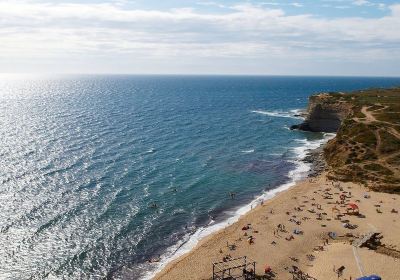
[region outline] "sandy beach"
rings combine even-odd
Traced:
[[[337,270],[344,265],[340,279],[355,279],[364,275],[377,274],[384,279],[393,280],[400,279],[400,195],[381,193],[369,191],[360,185],[352,183],[334,182],[327,179],[324,173],[315,178],[303,180],[288,190],[280,193],[241,217],[239,221],[216,233],[203,239],[193,250],[167,265],[154,279],[162,280],[191,279],[212,279],[212,263],[231,258],[246,256],[256,262],[256,274],[262,277],[266,265],[272,269],[272,279],[292,279],[293,266],[316,279],[338,279]],[[382,246],[375,250],[355,245],[363,236],[374,233],[380,233]],[[347,215],[349,203],[355,203],[359,208],[360,215]],[[252,243],[248,240],[252,235]],[[334,235],[328,236],[332,231]]]

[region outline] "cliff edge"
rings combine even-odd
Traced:
[[[310,101],[308,109],[308,115],[303,123],[292,128],[321,132],[337,132],[336,137],[329,141],[324,149],[324,155],[328,168],[328,178],[344,181],[351,181],[361,183],[373,190],[379,191],[400,193],[400,87],[390,89],[372,89],[348,93],[333,93],[321,94],[310,97]]]
[[[339,99],[338,99],[336,95],[343,95],[343,93],[334,94],[330,93],[323,93],[311,96],[309,99],[309,105],[308,105],[306,118],[304,122],[298,125],[293,125],[290,129],[298,129],[306,131],[319,132],[337,132],[343,120],[352,112],[350,104]]]

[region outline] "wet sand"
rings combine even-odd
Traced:
[[[256,262],[256,275],[264,275],[264,265],[270,266],[276,279],[292,279],[290,271],[293,265],[316,279],[338,279],[334,269],[344,266],[343,274],[339,279],[355,279],[363,275],[378,274],[384,279],[400,279],[400,260],[396,252],[400,250],[400,214],[390,212],[394,209],[400,212],[400,195],[371,192],[358,184],[328,181],[323,174],[315,178],[302,181],[290,189],[279,194],[241,217],[239,221],[203,239],[193,250],[167,265],[154,279],[162,280],[193,279],[212,279],[212,262],[218,262],[228,255],[232,258],[246,256]],[[384,238],[380,241],[390,250],[380,250],[376,251],[351,245],[352,241],[370,232],[380,232]],[[354,215],[344,215],[337,221],[337,211],[331,211],[334,206],[343,214],[347,212],[348,205],[351,201],[359,206],[359,211],[365,218]],[[356,228],[350,229],[343,226],[345,220]],[[335,232],[337,237],[333,239],[327,236],[329,232]],[[345,194],[344,204],[340,204],[340,194]],[[280,232],[277,228],[279,224],[284,225],[285,230]],[[248,236],[253,236],[253,244],[248,242]],[[304,234],[295,234],[294,230],[301,230]],[[241,229],[248,224],[249,230]],[[363,198],[366,193],[371,198]],[[354,237],[345,237],[350,234]]]

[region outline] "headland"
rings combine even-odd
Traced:
[[[229,268],[230,260],[243,256],[256,262],[255,279],[292,279],[293,275],[308,277],[303,279],[355,279],[359,277],[374,274],[379,275],[384,279],[398,279],[400,272],[400,133],[400,88],[391,89],[373,89],[350,93],[324,93],[310,97],[307,117],[303,123],[292,128],[313,131],[337,132],[336,137],[305,159],[314,163],[314,170],[309,178],[304,179],[291,188],[262,203],[244,215],[235,223],[201,240],[193,250],[168,264],[154,279],[212,279],[212,263],[222,262]]]

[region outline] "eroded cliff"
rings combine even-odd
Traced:
[[[310,97],[307,111],[307,115],[305,121],[301,124],[292,126],[292,129],[299,129],[307,131],[318,132],[337,132],[343,120],[352,112],[350,104],[346,102],[338,100],[337,95],[343,95],[341,94],[333,94],[324,93],[316,95]]]
[[[400,87],[391,89],[373,89],[345,94],[335,93],[317,95],[310,98],[310,104],[308,109],[309,115],[304,123],[298,126],[307,130],[331,132],[337,131],[336,137],[328,142],[324,149],[324,154],[328,167],[328,176],[334,179],[357,182],[361,183],[374,190],[389,192],[400,192]]]

